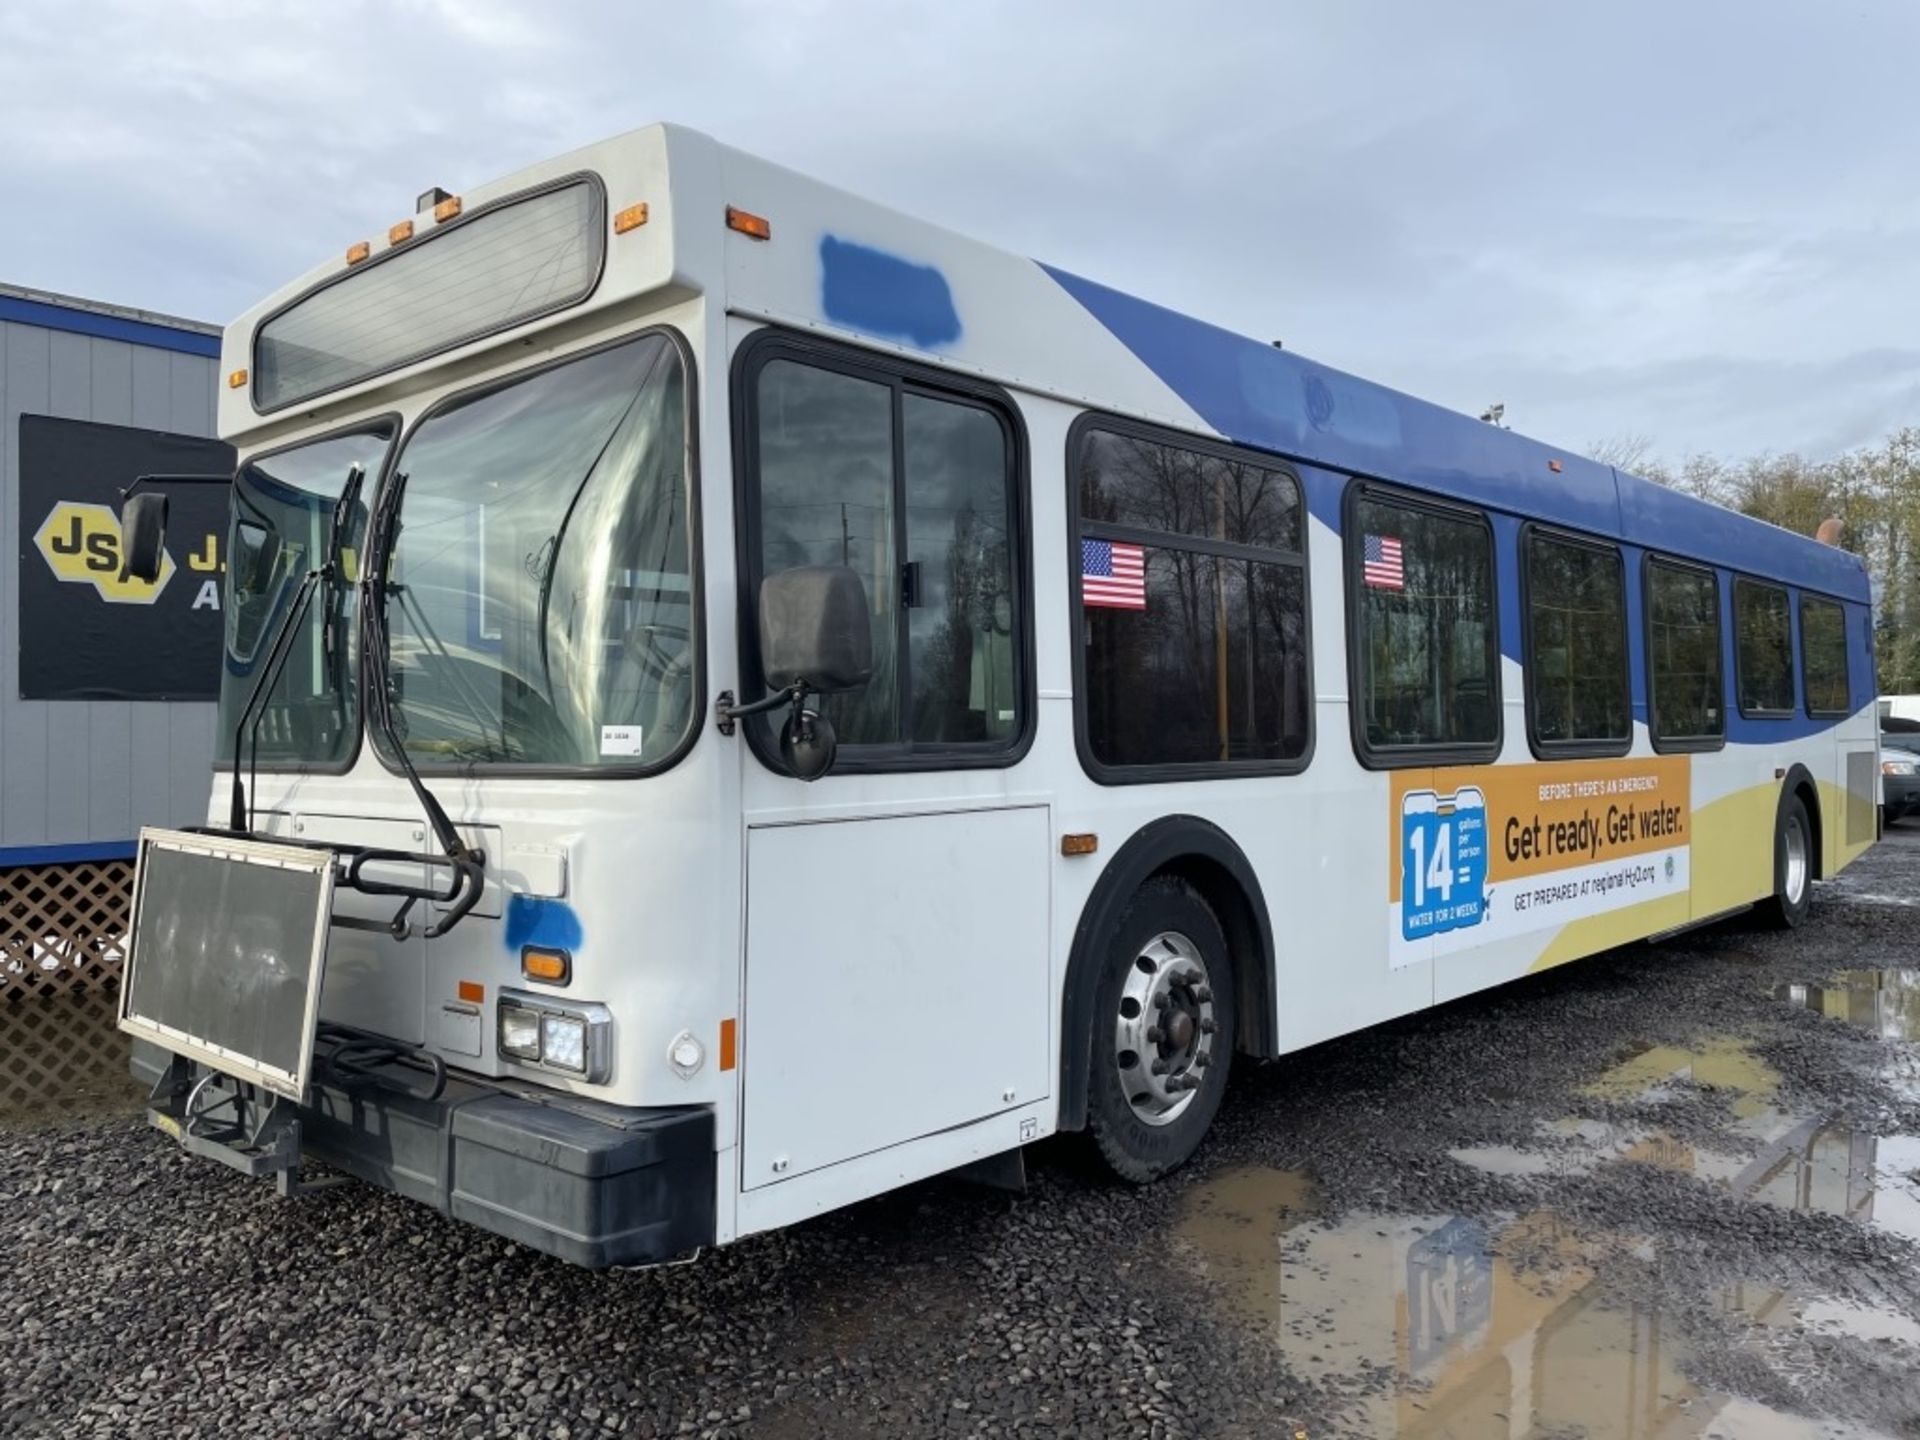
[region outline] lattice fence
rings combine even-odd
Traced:
[[[114,860],[57,865],[29,866],[0,870],[0,1002],[23,998],[42,998],[117,984],[123,966],[131,904],[132,860]]]
[[[129,1038],[115,1028],[117,1001],[108,991],[97,989],[86,993],[0,1001],[0,1129],[12,1121],[137,1108],[142,1092],[128,1076]]]

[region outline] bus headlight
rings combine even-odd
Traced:
[[[541,1051],[540,1018],[537,1013],[503,1000],[498,1007],[499,1049],[504,1055],[539,1062]]]
[[[543,1015],[540,1020],[541,1062],[549,1066],[584,1073],[586,1067],[587,1023],[582,1017],[563,1015]]]
[[[561,1072],[595,1083],[604,1083],[611,1074],[611,1014],[605,1005],[552,999],[514,991],[502,991],[498,1004],[498,1051],[502,1058],[518,1063]]]

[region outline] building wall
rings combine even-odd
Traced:
[[[39,414],[205,436],[214,434],[218,328],[0,286],[0,866],[128,855],[141,825],[196,823],[205,816],[214,736],[214,707],[209,703],[109,702],[36,702],[20,700],[17,564],[41,562],[30,550],[24,556],[18,500],[19,429],[22,414]]]

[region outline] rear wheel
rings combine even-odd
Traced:
[[[1228,1079],[1235,1030],[1234,983],[1225,936],[1212,910],[1193,888],[1173,876],[1149,880],[1132,900],[1109,939],[1098,995],[1089,1081],[1088,1131],[1099,1156],[1118,1177],[1143,1184],[1179,1166],[1195,1151],[1212,1122]]]
[[[1781,928],[1796,928],[1806,919],[1810,906],[1814,862],[1811,824],[1803,801],[1796,793],[1782,802],[1776,828],[1775,849],[1775,892],[1767,906],[1769,920]]]

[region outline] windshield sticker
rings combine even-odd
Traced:
[[[599,752],[601,756],[638,757],[643,751],[643,727],[635,725],[601,725]]]
[[[1686,755],[1631,760],[1519,766],[1446,768],[1396,774],[1391,789],[1393,840],[1398,859],[1389,872],[1390,961],[1395,967],[1532,932],[1556,930],[1569,922],[1688,891],[1691,822],[1690,765]]]

